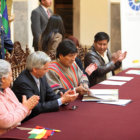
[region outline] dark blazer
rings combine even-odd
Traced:
[[[83,67],[82,60],[81,62],[80,58],[76,57],[75,60],[75,61],[81,70],[81,72],[82,70],[84,74],[85,72],[85,71]]]
[[[35,81],[34,79],[28,70],[24,70],[14,82],[13,85],[12,89],[19,100],[21,103],[22,99],[22,95],[26,95],[27,97],[28,98],[32,96],[32,95],[36,95],[40,96],[40,99],[38,104],[32,111],[29,117],[30,118],[31,118],[41,113],[46,112],[56,111],[60,108],[59,107],[57,99],[61,97],[60,96],[55,94],[50,87],[47,82],[46,77],[47,76],[42,76],[44,77],[40,78],[40,91],[39,91]]]
[[[5,54],[4,49],[8,50],[10,52],[10,54],[13,48],[13,44],[10,38],[9,39],[5,33],[4,28],[4,26],[2,24],[2,19],[0,16],[0,59],[5,59]]]
[[[96,63],[98,67],[97,70],[96,70],[89,76],[87,75],[89,79],[90,85],[90,87],[106,79],[106,74],[111,71],[114,76],[114,70],[118,69],[121,65],[121,62],[117,62],[114,64],[111,60],[111,54],[109,50],[107,50],[107,54],[109,61],[109,63],[105,64],[104,60],[103,59],[96,51],[93,45],[90,49],[90,50],[85,56],[84,60],[84,64],[85,68],[88,66],[90,65],[88,64],[95,63]]]
[[[39,37],[41,34],[45,29],[47,25],[49,17],[48,19],[48,16],[42,6],[40,4],[40,6],[33,10],[31,14],[31,26],[33,37],[33,46],[36,52],[38,49],[38,43]],[[52,15],[52,13],[51,9],[48,9],[51,15]]]

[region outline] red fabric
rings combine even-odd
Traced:
[[[78,98],[78,100],[70,104],[58,112],[47,113],[41,114],[34,118],[22,124],[22,127],[34,127],[38,125],[49,128],[62,130],[60,133],[55,133],[55,134],[48,139],[53,140],[84,140],[140,140],[140,122],[139,124],[140,116],[140,76],[132,75],[128,74],[126,75],[125,71],[117,75],[122,76],[120,75],[126,76],[131,76],[135,78],[121,86],[114,86],[102,85],[98,84],[91,88],[100,89],[114,89],[119,88],[119,98],[126,99],[132,99],[131,103],[125,106],[119,106],[103,104],[99,104],[95,102],[82,102]],[[10,131],[6,134],[0,137],[2,138],[7,137],[12,138],[14,137],[19,138],[23,138],[27,139],[28,137],[27,131],[15,129]],[[79,107],[75,110],[70,110],[73,104]]]

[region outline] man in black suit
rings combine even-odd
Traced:
[[[39,0],[40,4],[37,8],[32,11],[31,16],[31,26],[33,37],[33,46],[35,51],[39,50],[38,49],[38,43],[39,37],[44,30],[47,25],[49,17],[52,15],[52,10],[48,8],[51,6],[52,0]]]
[[[28,56],[26,63],[26,69],[20,74],[18,78],[14,81],[12,90],[13,90],[20,102],[21,100],[22,102],[22,95],[26,95],[27,97],[28,98],[32,96],[32,95],[36,95],[40,96],[40,100],[38,104],[32,111],[28,119],[33,117],[41,113],[46,112],[57,111],[62,104],[68,103],[75,100],[77,97],[79,95],[72,90],[70,90],[66,91],[64,95],[62,92],[58,93],[58,95],[54,93],[48,84],[47,81],[45,74],[47,71],[50,60],[49,56],[45,53],[40,51],[37,51]]]

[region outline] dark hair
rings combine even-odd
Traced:
[[[108,43],[110,39],[108,34],[104,32],[98,32],[94,37],[94,41],[97,42],[98,41],[107,40]]]
[[[42,0],[39,0],[40,3]]]
[[[80,47],[79,42],[77,38],[71,35],[72,36],[68,36],[68,39],[72,40],[75,44],[75,45],[79,47],[79,45]]]
[[[61,53],[64,57],[65,56],[69,54],[73,54],[78,52],[78,51],[75,44],[74,43],[74,42],[68,39],[64,39],[58,46],[56,53],[56,58],[59,58],[59,56]]]
[[[41,41],[41,45],[42,51],[46,51],[45,52],[47,51],[47,47],[45,47],[49,45],[48,44],[51,39],[53,33],[60,33],[64,39],[64,37],[65,31],[63,21],[61,17],[62,16],[56,15],[52,15],[49,20],[47,25],[43,33],[42,32]]]

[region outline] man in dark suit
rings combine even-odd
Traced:
[[[32,111],[28,119],[33,117],[41,113],[46,112],[57,111],[62,104],[68,103],[75,100],[77,98],[78,94],[79,93],[75,93],[75,91],[71,90],[66,91],[64,95],[62,92],[58,93],[58,95],[54,93],[48,84],[47,81],[45,74],[48,70],[48,67],[50,60],[49,56],[45,53],[40,51],[37,51],[28,56],[26,63],[26,69],[20,74],[18,78],[14,81],[12,90],[13,90],[20,102],[21,100],[22,102],[22,95],[26,95],[27,97],[28,98],[32,96],[32,95],[36,95],[40,96],[40,100],[38,104]]]
[[[35,51],[39,50],[38,49],[38,43],[39,37],[44,30],[47,25],[49,17],[53,14],[52,13],[51,9],[48,8],[51,6],[52,0],[39,0],[40,4],[37,8],[32,11],[31,18],[31,26],[33,37],[33,46]]]
[[[6,50],[11,53],[12,49],[13,49],[13,44],[10,38],[9,39],[5,33],[4,28],[4,26],[2,24],[2,18],[0,14],[0,59],[5,59],[5,55],[6,51],[5,53]]]

